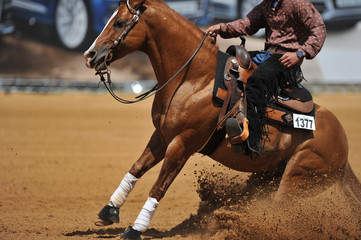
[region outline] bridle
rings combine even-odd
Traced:
[[[133,27],[139,20],[140,12],[141,14],[140,10],[135,10],[130,4],[130,0],[127,0],[126,4],[129,11],[133,16],[132,20],[127,24],[121,33],[116,40],[114,40],[112,45],[110,49],[114,49],[120,42],[122,39],[124,40],[126,36],[130,31]]]
[[[133,16],[132,20],[125,26],[123,30],[118,37],[114,41],[105,57],[104,62],[106,70],[101,71],[97,71],[96,74],[100,76],[100,80],[105,86],[109,93],[119,102],[125,104],[131,104],[139,102],[144,100],[154,95],[161,90],[173,80],[192,60],[196,55],[202,46],[208,33],[205,33],[199,45],[195,51],[192,55],[187,61],[172,77],[159,88],[157,84],[150,90],[140,95],[136,96],[136,100],[128,100],[121,98],[116,95],[112,89],[111,72],[107,67],[107,61],[111,61],[113,54],[113,49],[119,45],[122,40],[124,40],[130,31],[135,25],[139,20],[141,12],[139,9],[137,10],[133,8],[130,4],[130,0],[127,0],[126,4],[129,11]]]
[[[119,35],[113,42],[106,55],[104,59],[104,64],[107,70],[102,72],[108,72],[110,71],[107,68],[107,62],[111,60],[113,56],[113,49],[114,49],[118,46],[122,39],[123,41],[127,35],[134,26],[138,23],[139,19],[141,13],[140,10],[135,10],[130,4],[130,0],[127,0],[126,4],[129,12],[134,15],[131,21],[127,23],[123,30]],[[121,0],[120,2],[119,0],[119,6],[120,4]],[[99,72],[98,70],[97,75]]]

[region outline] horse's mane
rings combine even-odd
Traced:
[[[149,1],[155,2],[163,4],[166,3],[162,0],[146,0]]]
[[[162,0],[147,0],[145,1],[150,1],[155,3],[164,4],[166,3]],[[121,0],[118,2],[125,3],[128,1],[126,0]]]
[[[167,3],[163,0],[145,0],[144,3],[146,4],[147,2],[150,3],[157,5],[169,7],[171,9]]]
[[[169,12],[174,19],[177,19],[177,23],[179,23],[189,27],[193,25],[194,26],[195,26],[194,24],[190,25],[188,24],[191,23],[195,23],[191,21],[180,14],[169,6],[164,0],[145,0],[144,2],[145,6],[148,3],[153,5],[154,6],[165,7],[166,10],[170,10],[172,12]],[[179,20],[183,19],[182,20],[182,21]],[[197,29],[199,29],[198,26]],[[165,8],[160,8],[163,9]]]

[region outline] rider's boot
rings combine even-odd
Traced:
[[[246,100],[245,97],[239,106],[239,111],[235,118],[231,118],[227,119],[226,124],[226,140],[228,141],[228,145],[231,147],[232,151],[235,155],[241,155],[244,153],[245,149],[245,144],[243,144],[248,138],[249,134],[248,125],[248,120],[246,116],[247,115],[246,106]]]

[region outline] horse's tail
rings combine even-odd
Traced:
[[[343,169],[343,174],[341,178],[340,184],[340,188],[344,191],[343,192],[346,196],[352,203],[352,205],[359,206],[361,206],[361,184],[351,168],[350,163],[349,165],[348,161]]]

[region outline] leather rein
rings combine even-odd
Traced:
[[[117,101],[124,104],[131,104],[139,102],[144,100],[154,95],[161,90],[173,80],[192,60],[196,55],[202,46],[208,33],[205,33],[199,45],[192,55],[182,67],[167,81],[160,87],[158,89],[158,83],[150,90],[140,95],[136,96],[136,100],[129,100],[118,97],[114,92],[112,86],[111,75],[111,71],[107,67],[107,61],[111,61],[113,53],[113,49],[119,45],[121,41],[125,39],[127,35],[137,22],[139,21],[140,11],[135,9],[130,6],[129,0],[127,0],[126,4],[129,11],[133,16],[132,20],[126,25],[121,33],[116,40],[114,40],[112,45],[109,50],[104,60],[104,63],[107,69],[102,71],[97,71],[96,74],[100,76],[100,82],[102,82],[108,91],[113,97]]]

